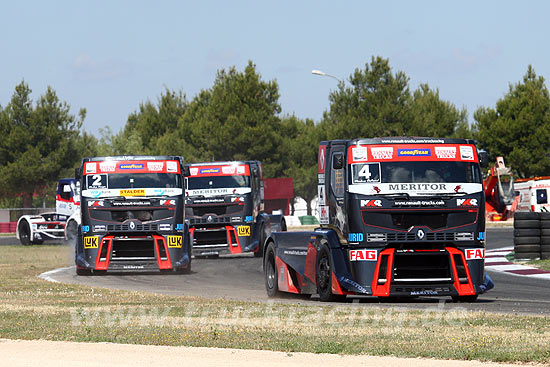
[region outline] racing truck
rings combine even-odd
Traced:
[[[71,215],[79,210],[80,205],[79,184],[77,180],[70,178],[66,178],[58,180],[56,191],[56,212],[46,212],[36,215],[24,215],[19,218],[16,229],[16,236],[23,245],[37,244],[41,244],[45,241],[52,240],[64,240],[67,220]]]
[[[117,156],[107,157],[84,158],[81,166],[76,172],[81,181],[82,194],[81,203],[81,222],[75,250],[76,274],[83,275],[107,271],[122,272],[129,271],[190,273],[191,267],[191,247],[188,228],[184,219],[184,205],[183,188],[185,172],[183,158],[176,156]]]
[[[399,137],[324,141],[320,143],[318,157],[318,202],[320,227],[310,232],[276,232],[267,237],[263,259],[264,278],[268,296],[275,297],[281,292],[301,294],[318,294],[321,301],[335,301],[350,295],[390,297],[451,296],[454,301],[474,302],[481,291],[484,277],[485,215],[485,203],[480,165],[486,165],[487,153],[476,149],[474,141],[462,139],[404,138]]]
[[[188,164],[189,174],[187,179],[186,200],[186,217],[189,222],[191,239],[193,246],[193,254],[197,256],[217,256],[223,253],[237,254],[235,253],[253,252],[255,256],[259,257],[263,256],[263,245],[268,235],[273,231],[283,231],[287,229],[283,215],[263,213],[264,197],[261,162],[257,161],[232,161],[230,162],[209,162]]]

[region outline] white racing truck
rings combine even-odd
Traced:
[[[48,240],[65,240],[71,238],[69,231],[68,220],[75,212],[80,212],[80,190],[78,181],[74,179],[60,179],[57,184],[56,197],[56,212],[47,212],[35,215],[22,215],[17,222],[16,237],[23,245],[40,244]],[[74,228],[76,234],[77,225]]]

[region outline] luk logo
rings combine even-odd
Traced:
[[[478,202],[477,199],[457,199],[457,206],[478,206]]]
[[[182,248],[182,243],[183,241],[182,236],[175,236],[169,235],[171,236],[167,236],[167,244],[169,248]]]
[[[485,257],[485,250],[483,249],[467,249],[466,248],[465,253],[466,260],[475,260],[484,259]]]
[[[360,202],[360,206],[363,207],[381,207],[382,205],[381,200],[361,200]]]
[[[84,238],[84,248],[87,249],[98,248],[98,237],[92,236],[87,236],[85,237]]]
[[[238,236],[250,236],[251,234],[250,230],[250,226],[240,226],[238,227],[237,228]]]
[[[362,242],[364,238],[364,234],[362,233],[349,233],[348,236],[348,241],[351,242]]]
[[[362,249],[358,250],[350,250],[349,255],[350,257],[350,261],[376,261],[377,259],[377,251],[375,250],[371,250]]]

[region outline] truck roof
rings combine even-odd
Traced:
[[[120,161],[143,160],[147,161],[148,160],[177,160],[183,162],[183,158],[179,156],[153,156],[138,155],[134,156],[116,156],[94,157],[89,157],[83,158],[82,162],[95,161]]]
[[[261,163],[258,161],[218,161],[216,162],[202,162],[190,163],[186,163],[186,166],[200,166],[219,165],[227,165],[240,164]]]
[[[361,145],[380,144],[475,144],[475,141],[471,139],[444,138],[422,137],[416,137],[402,136],[400,137],[386,137],[364,138],[359,138],[347,140],[331,140],[330,144],[343,143],[347,145],[353,145],[357,144]],[[320,142],[324,144],[329,142]]]

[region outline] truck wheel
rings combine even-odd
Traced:
[[[76,270],[76,274],[79,276],[87,276],[91,275],[91,271],[87,269],[81,269],[77,267]]]
[[[286,219],[285,221],[284,216],[281,221],[281,231],[287,231]]]
[[[317,266],[316,268],[317,272],[316,276],[317,280],[317,290],[321,301],[323,302],[342,301],[346,297],[341,295],[336,295],[332,293],[332,279],[333,265],[331,260],[330,253],[329,249],[326,244],[322,244],[318,254]]]
[[[191,241],[188,241],[187,248],[188,249],[189,263],[187,268],[181,270],[181,273],[184,274],[190,274],[191,272],[192,254],[192,249],[190,244],[189,242]]]
[[[26,246],[31,244],[30,237],[30,228],[29,223],[25,220],[21,220],[18,226],[18,228],[19,236],[21,244]]]
[[[268,245],[264,259],[264,271],[265,285],[267,293],[269,297],[276,297],[280,296],[280,292],[278,289],[278,275],[275,258],[275,254],[274,245],[271,241],[269,245]]]
[[[256,257],[262,257],[263,255],[264,243],[267,237],[265,233],[265,226],[262,224],[260,232],[259,241],[259,243],[257,251],[253,252],[255,258]]]

